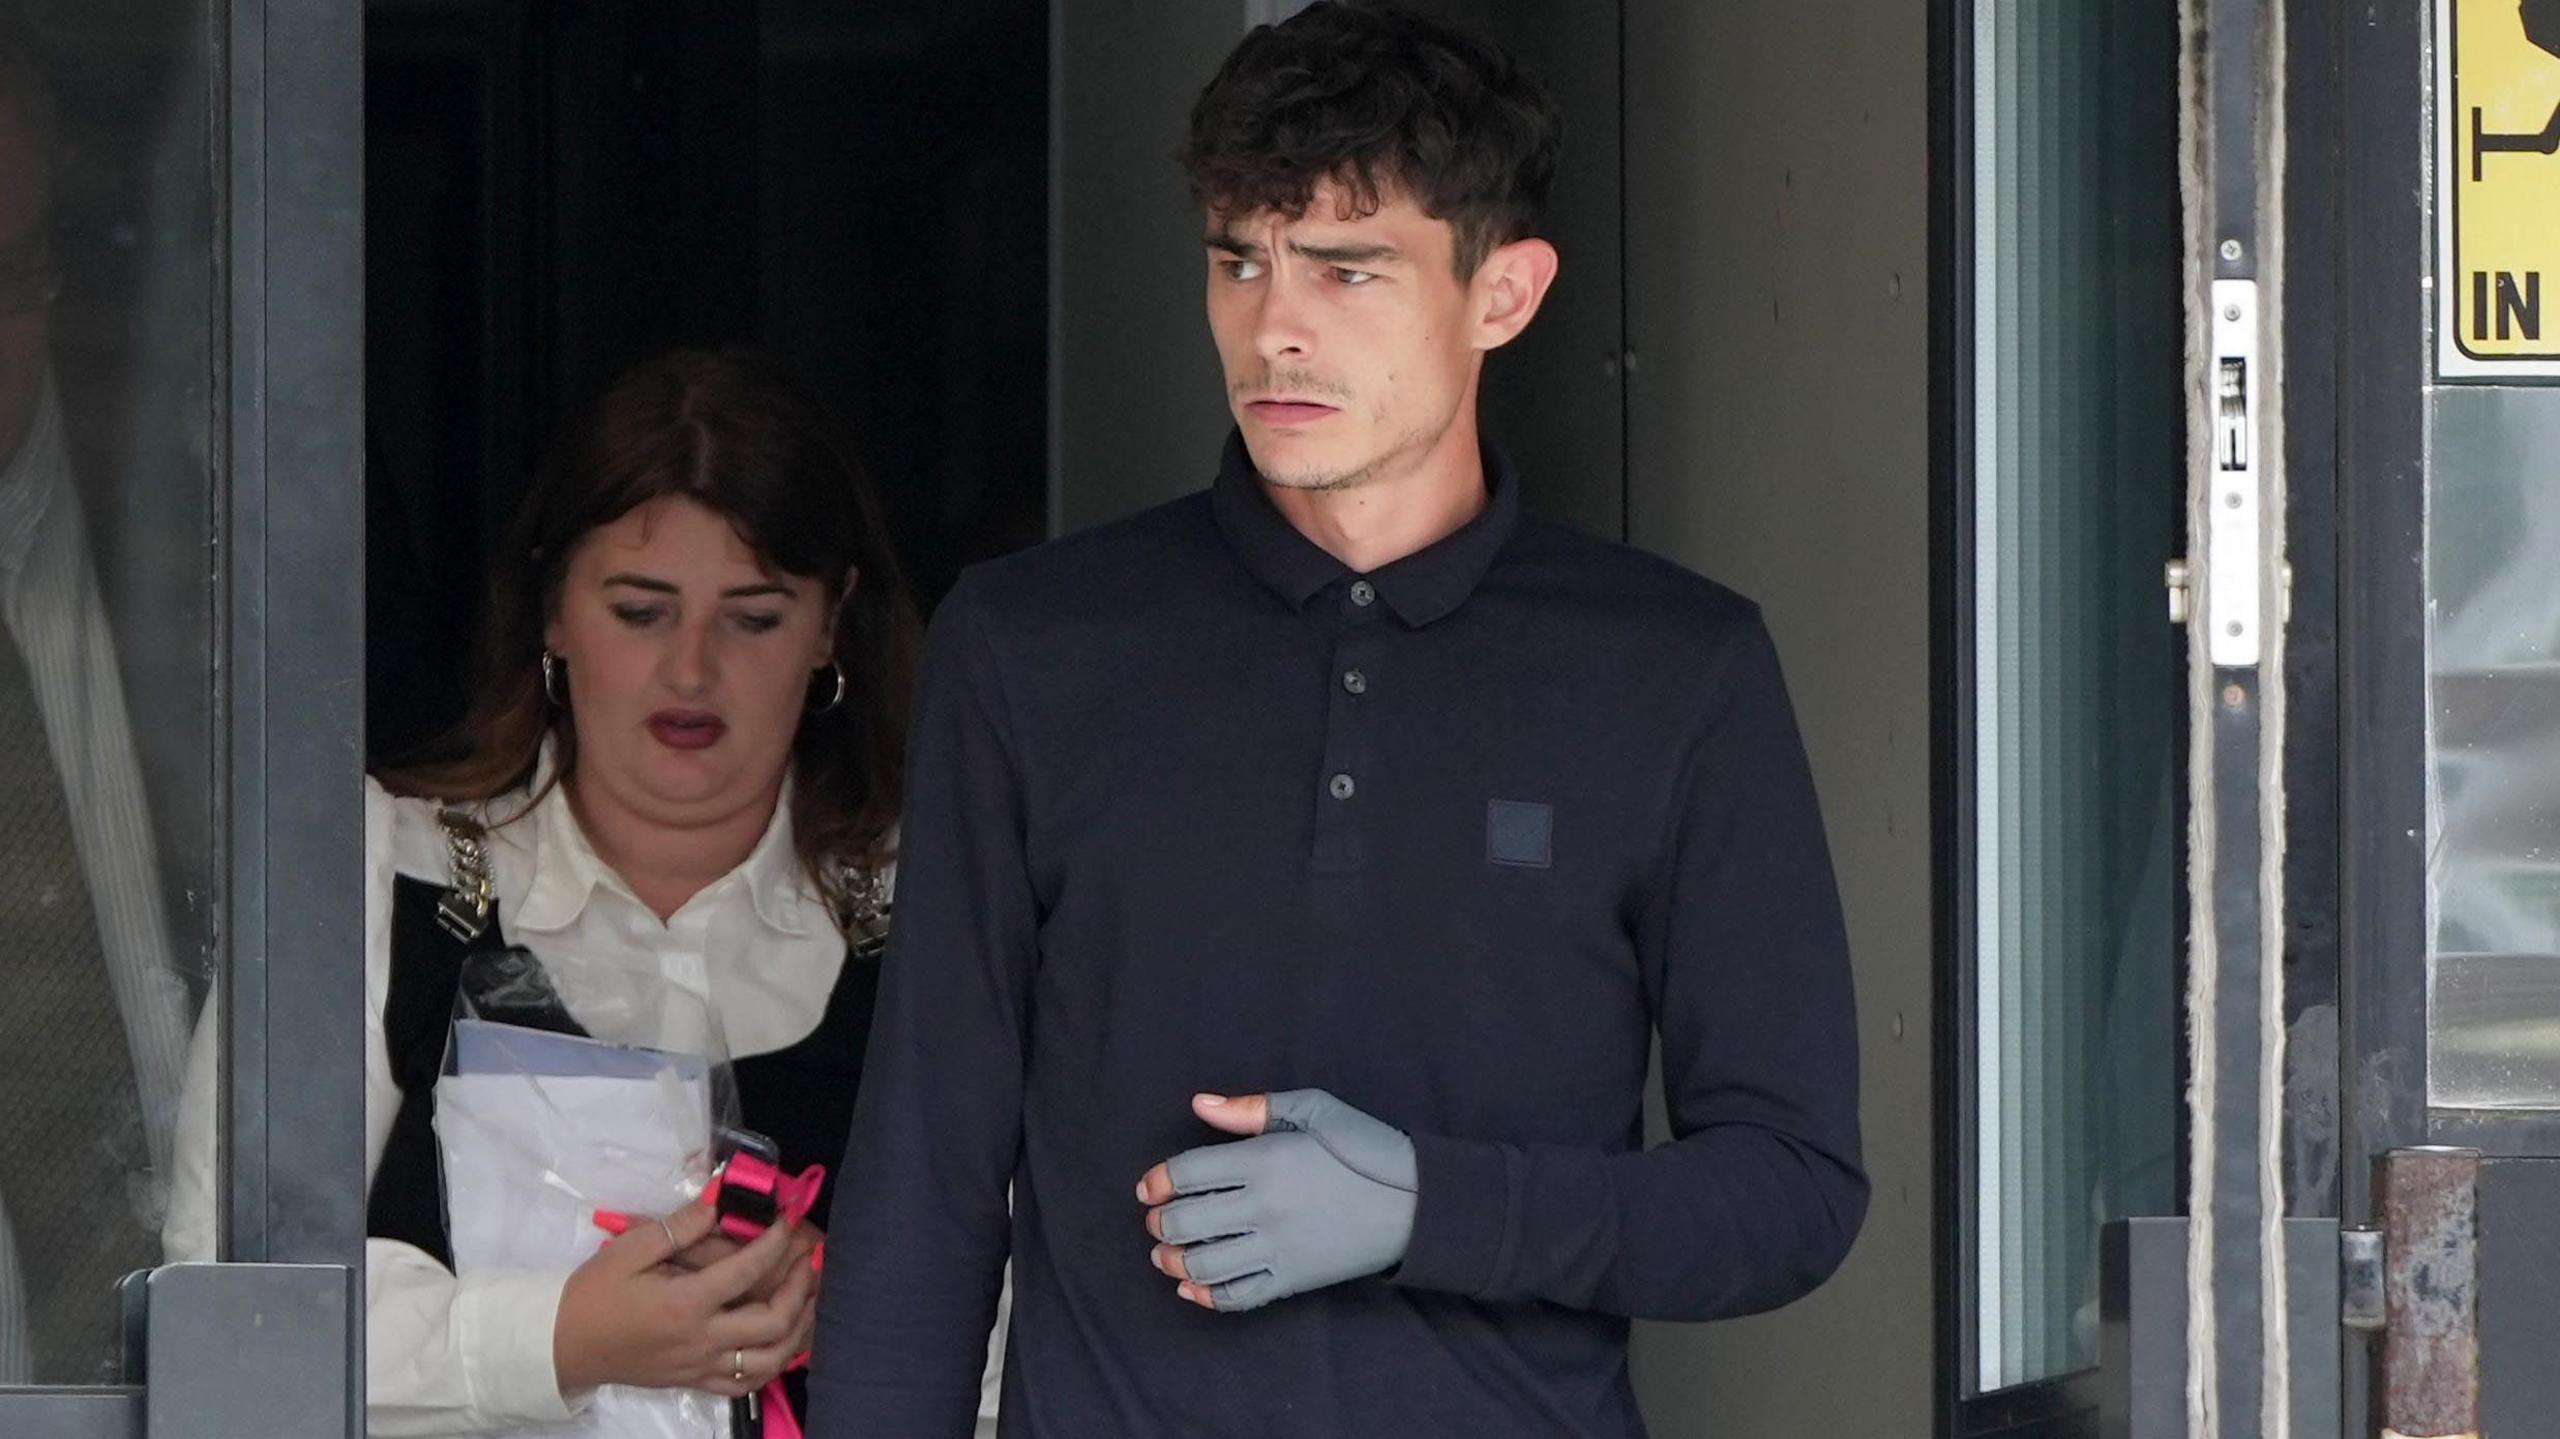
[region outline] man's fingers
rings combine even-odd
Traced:
[[[1250,1137],[1265,1132],[1269,1101],[1262,1095],[1234,1097],[1203,1093],[1193,1097],[1193,1108],[1196,1116],[1213,1127],[1232,1135]]]
[[[1161,1166],[1167,1183],[1166,1198],[1243,1187],[1252,1173],[1257,1140],[1249,1139],[1198,1147],[1176,1155]]]
[[[1267,1270],[1248,1274],[1229,1282],[1210,1285],[1208,1289],[1212,1307],[1222,1313],[1241,1312],[1259,1308],[1285,1296],[1278,1279]]]
[[[1227,1096],[1211,1093],[1195,1094],[1191,1105],[1200,1120],[1230,1135],[1249,1140],[1271,1131],[1303,1128],[1302,1124],[1290,1122],[1279,1106],[1290,1102],[1307,1113],[1331,1100],[1322,1090],[1298,1090],[1266,1095]],[[1211,1145],[1190,1150],[1148,1171],[1137,1186],[1137,1197],[1142,1204],[1161,1205],[1175,1196],[1243,1185],[1246,1179],[1238,1166],[1245,1162],[1234,1156],[1214,1157],[1237,1146]]]
[[[1214,1287],[1269,1268],[1270,1258],[1269,1247],[1257,1237],[1249,1236],[1182,1248],[1160,1245],[1157,1254],[1159,1269],[1172,1278]]]
[[[1255,1225],[1252,1199],[1243,1191],[1229,1190],[1173,1200],[1149,1212],[1149,1231],[1160,1240],[1173,1245],[1189,1245],[1251,1232]]]
[[[1268,1096],[1265,1114],[1265,1132],[1312,1131],[1329,1110],[1339,1107],[1339,1102],[1327,1091],[1319,1089],[1298,1089],[1275,1092]]]

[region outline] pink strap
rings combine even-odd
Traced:
[[[784,1384],[778,1378],[766,1385],[762,1393],[763,1439],[804,1439],[804,1431],[792,1411]]]
[[[823,1186],[826,1170],[824,1165],[811,1165],[796,1177],[772,1167],[751,1153],[734,1154],[713,1176],[702,1197],[716,1206],[722,1187],[735,1181],[772,1196],[782,1214],[795,1223],[805,1218],[813,1208]],[[751,1242],[760,1231],[742,1219],[722,1219],[720,1231],[741,1243]]]

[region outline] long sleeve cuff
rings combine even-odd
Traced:
[[[453,1304],[455,1342],[463,1361],[472,1410],[483,1419],[516,1425],[564,1421],[584,1406],[584,1393],[572,1400],[559,1391],[555,1361],[555,1327],[567,1273],[493,1271],[466,1275],[458,1281]]]
[[[1452,1139],[1418,1133],[1409,1136],[1415,1149],[1417,1184],[1416,1215],[1407,1253],[1393,1280],[1401,1286],[1473,1297],[1487,1297],[1496,1276],[1506,1270],[1518,1242],[1515,1167],[1502,1144]]]

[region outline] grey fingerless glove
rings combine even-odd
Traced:
[[[1270,1093],[1266,1131],[1260,1136],[1192,1149],[1170,1159],[1167,1173],[1178,1198],[1163,1206],[1158,1222],[1164,1241],[1184,1248],[1184,1271],[1207,1288],[1218,1311],[1238,1311],[1391,1269],[1403,1259],[1412,1233],[1417,1187],[1414,1147],[1405,1134],[1315,1088]]]

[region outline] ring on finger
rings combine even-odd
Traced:
[[[746,1370],[745,1357],[743,1347],[733,1351],[733,1367],[732,1378],[733,1382],[743,1382],[746,1377]]]
[[[666,1219],[662,1216],[656,1218],[655,1222],[659,1224],[668,1242],[671,1257],[682,1249]]]

